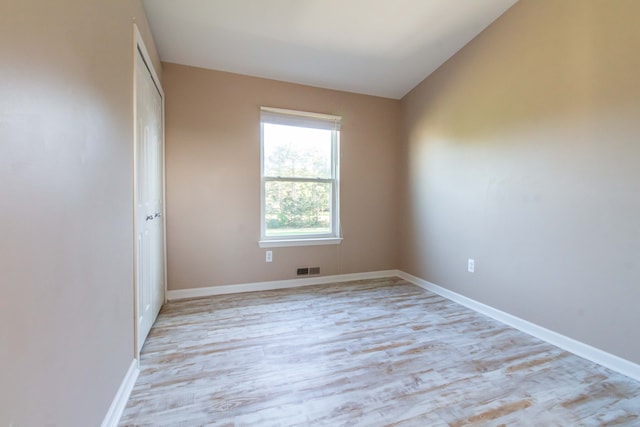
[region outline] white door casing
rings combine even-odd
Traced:
[[[135,29],[136,38],[134,72],[134,122],[135,132],[134,155],[135,239],[135,323],[135,356],[139,359],[139,353],[165,299],[165,240],[164,181],[164,146],[163,93],[136,27]]]

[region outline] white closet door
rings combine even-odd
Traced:
[[[139,50],[136,56],[135,70],[136,112],[136,150],[136,243],[137,323],[137,351],[140,351],[164,301],[164,237],[163,196],[163,129],[162,96],[155,84],[152,76]]]

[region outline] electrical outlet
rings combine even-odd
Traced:
[[[271,249],[265,252],[267,253],[266,254],[265,261],[268,263],[272,262],[273,258]]]
[[[475,269],[475,263],[474,259],[468,259],[468,272],[473,273]]]

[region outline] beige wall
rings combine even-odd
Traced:
[[[406,189],[399,222],[403,223],[401,269],[482,302],[640,364],[640,309],[640,82],[640,3],[634,0],[596,1],[522,0],[402,100],[404,139],[402,169],[407,171],[400,186]],[[475,258],[476,273],[466,272],[467,258]]]
[[[132,99],[132,24],[134,15],[144,34],[149,35],[141,4],[128,0],[90,1],[83,0],[41,1],[22,0],[3,2],[0,18],[0,168],[0,278],[2,294],[0,310],[0,426],[98,426],[103,419],[133,358]],[[152,40],[147,40],[148,47],[153,51]]]
[[[399,133],[399,101],[334,91],[172,64],[164,64],[163,86],[166,94],[166,159],[167,205],[168,289],[179,289],[295,278],[295,268],[299,266],[319,266],[323,275],[371,271],[396,268],[397,240],[396,228],[397,148]],[[286,248],[273,248],[273,263],[265,264],[265,250],[258,247],[260,232],[260,141],[259,106],[267,106],[341,115],[343,119],[341,130],[341,216],[344,242],[340,245]]]
[[[163,79],[167,96],[167,156],[169,272],[170,289],[292,278],[295,266],[318,264],[326,275],[398,268],[640,364],[640,347],[636,327],[640,322],[640,265],[636,258],[640,251],[640,102],[640,32],[635,24],[640,5],[635,1],[522,1],[400,102],[167,64]],[[3,295],[0,302],[0,425],[95,425],[101,422],[133,357],[132,168],[132,21],[135,16],[158,68],[159,64],[140,3],[126,0],[97,1],[63,0],[58,2],[23,0],[4,5],[0,20],[0,225],[0,273]],[[259,105],[342,114],[342,211],[344,243],[338,247],[274,248],[274,263],[264,263],[264,249],[259,249]],[[476,274],[465,272],[468,257],[476,259]],[[405,142],[397,147],[401,118]]]

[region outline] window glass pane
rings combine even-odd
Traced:
[[[267,123],[263,123],[264,176],[276,177],[319,178],[331,178],[331,170],[332,130],[299,127]]]
[[[331,183],[266,181],[265,186],[265,236],[283,236],[313,234],[331,234]]]

